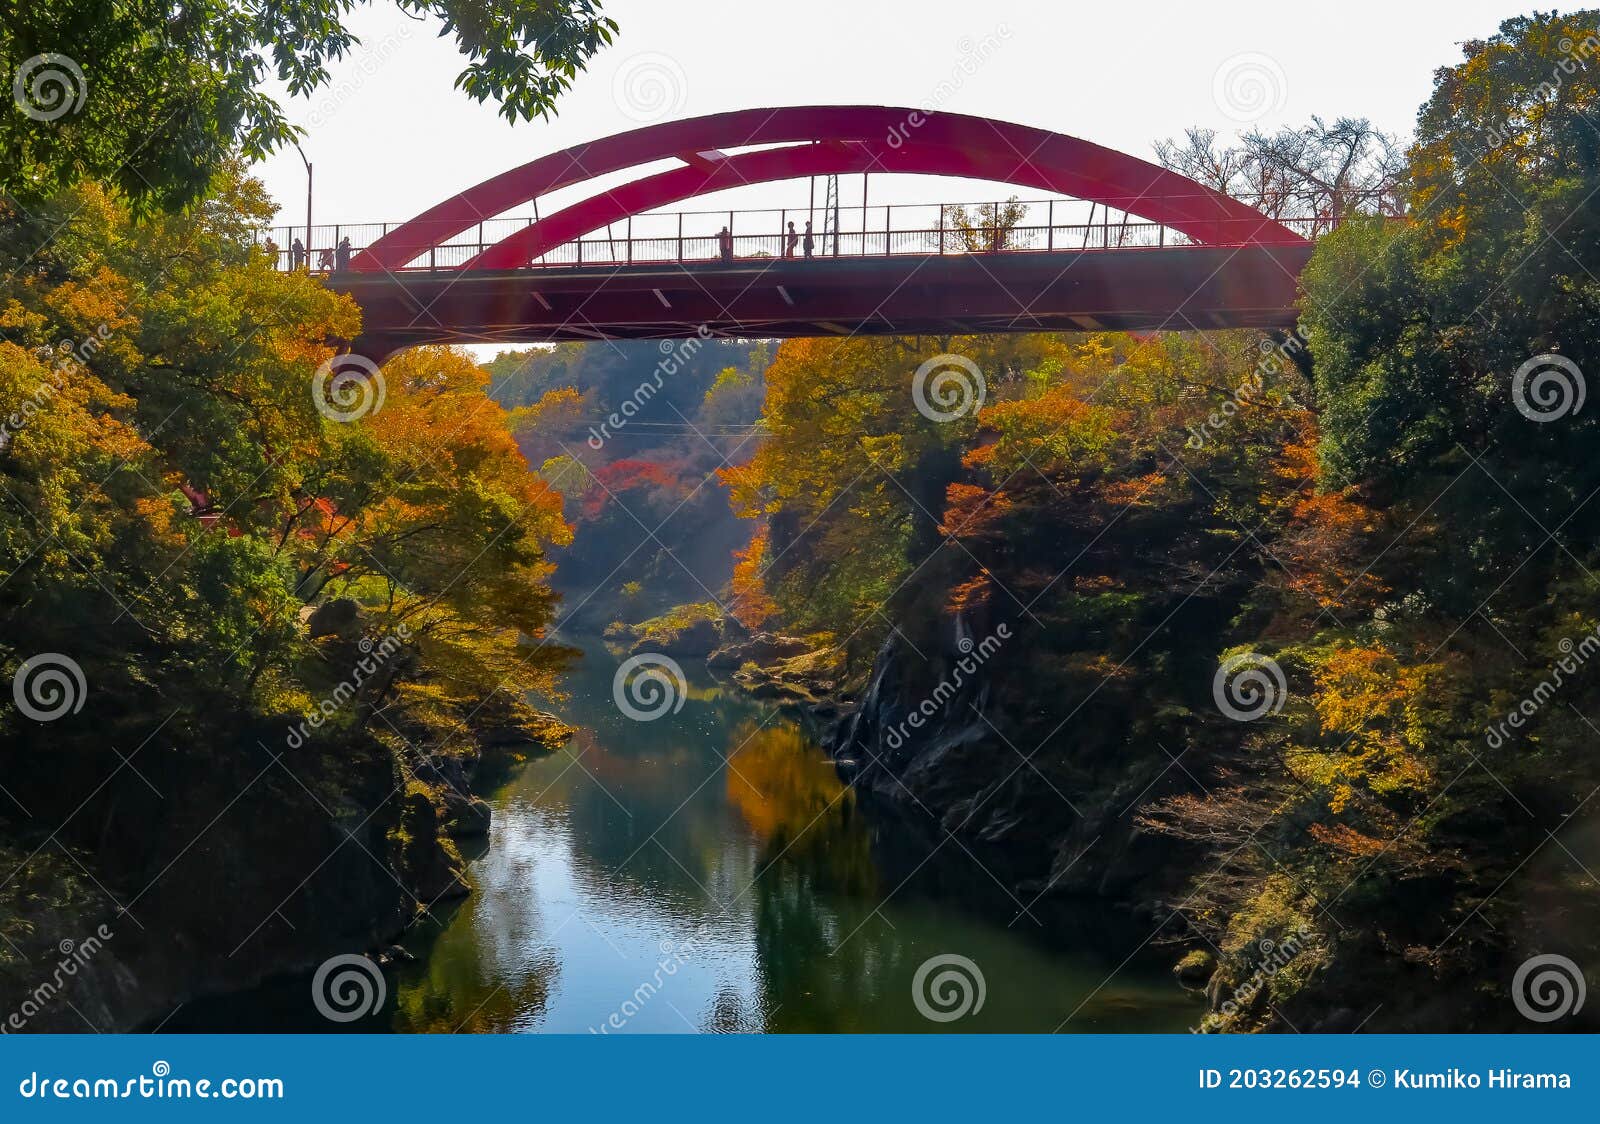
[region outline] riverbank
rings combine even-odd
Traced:
[[[270,752],[268,737],[282,746],[285,723],[264,721],[232,734],[240,747],[236,769],[185,770],[165,756],[140,757],[140,774],[149,786],[149,805],[106,820],[106,850],[96,855],[48,838],[0,847],[0,865],[14,873],[0,890],[8,920],[6,956],[0,966],[0,1024],[6,1031],[113,1032],[151,1026],[197,997],[237,992],[347,953],[387,959],[417,922],[469,893],[462,848],[489,831],[489,806],[472,794],[474,784],[497,785],[520,759],[553,750],[570,732],[552,717],[539,726],[486,726],[472,743],[447,754],[417,754],[403,771],[389,746],[372,737],[347,734]]]
[[[111,890],[34,913],[30,953],[71,938],[81,946],[64,1002],[39,1002],[25,1029],[306,1030],[922,1030],[929,1024],[915,1002],[917,969],[935,957],[963,956],[981,972],[988,1007],[952,1030],[1184,1030],[1198,1017],[1194,999],[1173,982],[1160,951],[1118,968],[1121,950],[1139,943],[1142,918],[1093,893],[1039,894],[1013,840],[949,834],[922,808],[864,774],[839,733],[890,711],[882,674],[859,701],[792,637],[740,636],[739,655],[771,654],[774,667],[685,656],[682,709],[642,722],[620,711],[614,694],[622,657],[599,641],[585,641],[557,724],[575,731],[571,743],[551,754],[520,752],[506,728],[484,731],[470,752],[426,760],[399,786],[387,750],[374,740],[305,750],[284,768],[264,756],[265,777],[184,858],[186,896],[117,894],[129,911],[121,925]],[[330,957],[366,953],[386,980],[376,1006],[349,1023],[330,1023],[313,999],[313,969]],[[302,825],[292,839],[273,838],[267,807]],[[644,1012],[632,997],[643,986],[673,998]],[[281,856],[270,871],[234,861],[245,854]],[[790,666],[802,668],[796,692],[778,686]],[[278,875],[302,868],[313,873],[296,887]],[[840,703],[852,708],[842,723],[829,717]],[[39,984],[14,991],[19,1006]],[[317,806],[337,786],[340,803]]]
[[[842,780],[907,829],[935,842],[946,832],[985,852],[1012,900],[1067,916],[1083,900],[1109,903],[1139,925],[1162,921],[1157,903],[1180,884],[1168,871],[1181,849],[1132,822],[1126,815],[1147,778],[1132,769],[1094,791],[1075,790],[1074,799],[1052,784],[1000,731],[1007,719],[987,712],[1001,695],[1027,693],[1014,679],[1027,667],[997,657],[1016,635],[1005,621],[991,625],[961,616],[925,631],[915,648],[899,630],[891,632],[866,669],[849,670],[843,651],[808,638],[746,629],[708,606],[685,606],[636,626],[613,627],[609,637],[627,652],[705,658],[708,667],[744,693],[786,709],[829,753]]]

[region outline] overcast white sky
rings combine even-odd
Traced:
[[[310,129],[303,148],[316,167],[315,222],[401,221],[480,179],[569,145],[656,121],[742,108],[824,103],[928,106],[943,83],[949,95],[937,108],[995,117],[1071,134],[1148,158],[1153,141],[1197,124],[1224,130],[1302,122],[1312,114],[1365,116],[1392,132],[1408,133],[1437,67],[1460,59],[1459,43],[1491,34],[1501,19],[1530,9],[1531,0],[1346,0],[1339,4],[1157,0],[1082,3],[1065,0],[818,0],[790,5],[761,0],[607,0],[605,8],[622,31],[562,100],[556,120],[512,125],[452,88],[463,62],[450,41],[381,0],[351,17],[364,45],[335,68],[333,84],[312,99],[288,102],[292,119]],[[291,148],[256,168],[288,222],[304,222],[305,170]],[[894,185],[875,177],[872,202],[963,200],[959,186]],[[790,206],[804,198],[802,187],[741,189],[747,194],[720,205]]]

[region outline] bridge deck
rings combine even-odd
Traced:
[[[402,273],[335,273],[329,284],[352,295],[363,308],[364,330],[354,349],[376,359],[408,346],[433,342],[531,342],[684,338],[702,331],[717,336],[777,338],[896,334],[955,334],[1052,330],[1131,330],[1293,326],[1298,276],[1313,248],[1309,243],[1284,245],[1197,246],[801,260],[763,259],[721,263],[612,265],[555,269],[410,271]]]

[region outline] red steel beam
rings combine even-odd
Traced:
[[[364,333],[354,350],[378,360],[403,347],[430,342],[528,342],[572,339],[688,337],[704,327],[713,334],[775,338],[840,334],[935,334],[1050,330],[1260,327],[1291,327],[1296,321],[1297,277],[1313,247],[1301,244],[912,256],[676,265],[389,274],[341,274],[330,283],[352,295],[363,308]]]
[[[1303,239],[1243,203],[1154,164],[1078,138],[985,118],[891,107],[835,106],[743,110],[651,126],[565,149],[510,170],[455,195],[385,235],[355,258],[350,268],[357,272],[395,270],[484,220],[556,190],[665,159],[680,158],[697,174],[715,176],[719,169],[690,156],[757,145],[827,142],[814,147],[835,152],[857,151],[874,167],[913,164],[927,172],[1056,189],[1181,230],[1204,242],[1220,229],[1251,232],[1244,241],[1286,245]],[[618,207],[598,202],[627,188],[601,193],[592,200],[596,213]],[[656,181],[638,200],[663,192],[659,176]]]
[[[553,213],[503,239],[465,263],[462,269],[505,269],[523,267],[550,250],[629,217],[696,196],[745,185],[819,175],[881,172],[984,178],[1004,152],[975,145],[962,149],[906,144],[882,152],[862,143],[840,146],[807,144],[745,153],[719,161],[675,169],[626,184]],[[1261,213],[1247,208],[1248,215],[1183,220],[1174,227],[1202,244],[1295,243],[1305,241]],[[1011,176],[1016,185],[1088,198],[1111,196],[1116,186],[1089,178],[1073,169],[1048,168],[1029,163]],[[1157,207],[1159,200],[1146,200],[1142,205],[1146,209]],[[1128,209],[1139,210],[1141,203],[1133,202]]]

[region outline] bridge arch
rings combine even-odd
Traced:
[[[465,269],[510,269],[530,263],[548,250],[618,221],[671,203],[745,184],[837,173],[894,172],[982,179],[1066,194],[1165,225],[1204,245],[1260,246],[1305,244],[1300,235],[1242,202],[1150,162],[1075,137],[981,117],[889,107],[815,106],[735,111],[649,126],[568,148],[514,168],[467,189],[392,230],[354,257],[352,272],[394,271],[488,218],[552,192],[621,171],[676,157],[683,165],[606,190],[550,214],[480,252]],[[772,146],[728,155],[724,150]]]

